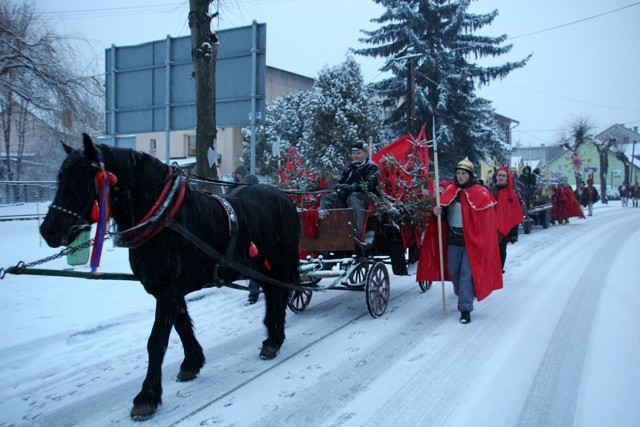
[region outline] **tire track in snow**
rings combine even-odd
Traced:
[[[632,234],[627,231],[632,222],[628,217],[622,226],[617,226],[615,230],[597,252],[591,254],[590,260],[585,259],[586,267],[572,293],[545,354],[518,420],[517,426],[562,425],[573,425],[581,379],[591,332],[604,281],[614,260],[618,256],[620,249]]]
[[[518,288],[511,292],[504,290],[489,302],[481,303],[474,322],[455,334],[450,330],[445,331],[450,339],[445,343],[437,337],[424,337],[424,347],[437,346],[441,351],[422,362],[416,364],[404,374],[406,383],[396,389],[388,387],[392,380],[382,379],[379,396],[390,394],[392,398],[382,397],[380,404],[381,409],[372,413],[362,412],[360,408],[368,406],[366,399],[357,399],[345,407],[339,414],[323,425],[340,425],[344,423],[351,425],[458,425],[475,421],[484,408],[480,406],[459,424],[447,424],[470,403],[466,398],[473,387],[482,387],[475,384],[480,376],[478,372],[500,368],[494,366],[504,356],[501,349],[492,349],[492,343],[500,343],[507,340],[511,330],[515,335],[522,331],[519,324],[522,320],[523,301],[533,301],[540,292],[555,293],[557,282],[553,278],[562,268],[562,258],[548,256],[565,247],[567,241],[561,238],[548,241],[538,241],[531,245],[524,243],[527,253],[519,256],[538,257],[544,261],[544,268],[528,263],[529,269],[517,271],[518,278],[527,276],[528,287],[521,281],[510,285]],[[578,233],[572,246],[581,247],[588,242],[588,238]],[[574,234],[579,231],[568,227],[558,231],[568,234]],[[421,396],[424,405],[416,405],[415,399],[404,396]],[[536,246],[541,253],[530,253]],[[492,390],[485,390],[484,395],[490,395]],[[395,367],[393,375],[400,375]],[[514,347],[513,352],[517,353],[521,350]],[[517,413],[512,417],[512,423],[516,419]],[[410,353],[405,359],[412,359]],[[617,222],[611,226],[618,227]]]

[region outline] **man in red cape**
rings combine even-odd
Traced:
[[[498,242],[497,224],[494,206],[496,202],[486,187],[475,183],[474,167],[467,157],[458,163],[454,183],[446,188],[441,195],[440,201],[445,210],[440,206],[433,208],[436,215],[443,213],[447,216],[446,245],[448,273],[454,286],[454,291],[458,297],[458,309],[461,314],[460,323],[469,323],[474,297],[480,302],[494,290],[501,289],[503,285]],[[439,252],[427,249],[435,246],[425,241],[425,253],[419,260],[433,266],[439,266]],[[439,273],[431,277],[421,277],[425,280],[439,280]],[[427,274],[436,267],[422,270]]]

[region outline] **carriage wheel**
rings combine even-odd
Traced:
[[[384,314],[386,310],[390,296],[389,274],[385,265],[383,262],[378,261],[369,269],[365,284],[365,290],[367,307],[369,312],[372,317],[377,318]]]
[[[424,292],[428,291],[431,287],[433,282],[431,281],[418,281],[419,286],[422,291]]]
[[[299,313],[305,310],[309,304],[311,300],[313,291],[308,290],[292,290],[288,303],[288,307],[295,313]]]
[[[367,274],[368,267],[365,262],[360,262],[349,277],[349,284],[354,285],[361,285],[365,282]]]
[[[550,224],[550,211],[548,210],[547,209],[544,213],[542,225],[543,229],[545,229],[549,228]]]

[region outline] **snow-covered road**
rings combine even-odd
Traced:
[[[310,306],[300,314],[287,313],[287,339],[275,361],[259,361],[258,352],[264,335],[262,298],[255,306],[243,306],[247,294],[231,289],[208,289],[190,295],[189,308],[208,361],[197,379],[186,384],[174,381],[183,354],[176,333],[172,335],[164,366],[164,403],[147,425],[363,426],[465,425],[484,426],[543,425],[634,426],[640,418],[640,410],[634,402],[640,375],[640,209],[622,208],[614,201],[608,206],[598,205],[593,217],[520,236],[519,242],[509,246],[504,288],[476,305],[470,325],[459,325],[455,299],[449,283],[445,284],[446,308],[443,312],[440,283],[424,294],[411,277],[391,277],[391,301],[385,315],[378,319],[369,317],[363,293],[330,291],[314,293]],[[154,300],[135,282],[96,281],[32,276],[8,276],[0,282],[0,425],[133,425],[128,412],[147,370],[146,340],[153,320]],[[0,223],[0,268],[52,254],[52,249],[39,247],[35,220]],[[126,250],[113,249],[104,253],[101,271],[128,272]],[[60,259],[47,268],[66,268]]]

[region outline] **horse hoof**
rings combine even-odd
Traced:
[[[177,375],[177,381],[182,382],[184,382],[192,380],[196,378],[199,372],[193,371],[180,370],[178,374]]]
[[[135,421],[145,421],[153,417],[157,409],[157,405],[147,404],[134,404],[130,414],[131,419]]]
[[[273,359],[277,356],[279,352],[279,348],[277,348],[273,346],[265,344],[262,348],[260,354],[260,359],[265,360],[269,360]]]

